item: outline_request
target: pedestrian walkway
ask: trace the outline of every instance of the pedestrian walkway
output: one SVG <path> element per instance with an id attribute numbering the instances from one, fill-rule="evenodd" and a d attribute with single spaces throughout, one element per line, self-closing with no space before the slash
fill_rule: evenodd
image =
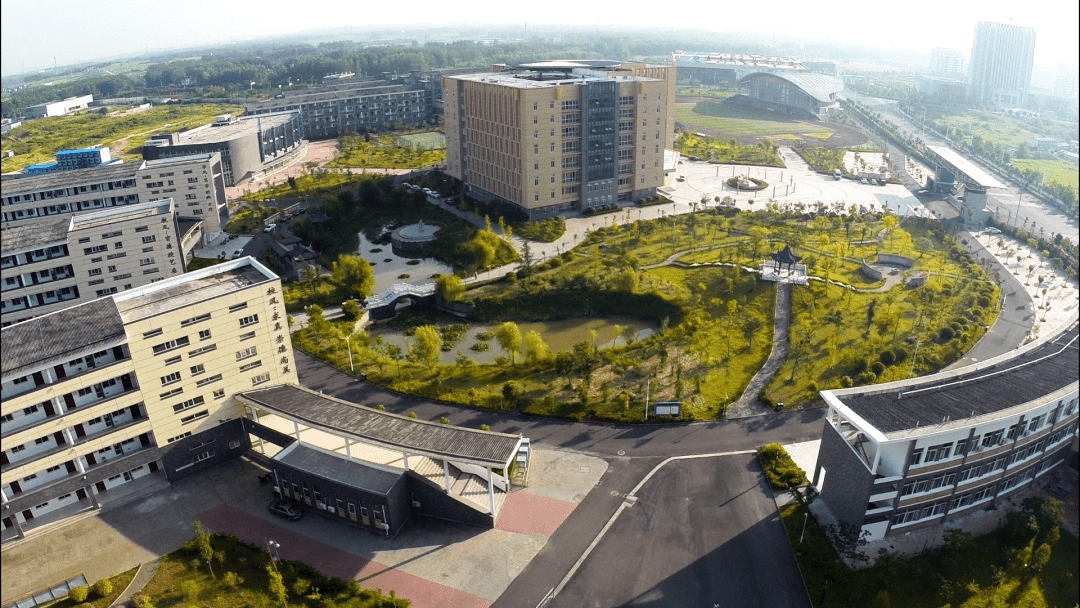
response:
<path id="1" fill-rule="evenodd" d="M 141 564 L 134 578 L 128 586 L 117 598 L 110 606 L 110 608 L 118 608 L 122 606 L 129 608 L 134 608 L 133 598 L 140 593 L 157 572 L 163 559 L 160 557 L 150 562 Z"/>
<path id="2" fill-rule="evenodd" d="M 730 407 L 727 414 L 727 418 L 752 416 L 768 413 L 769 409 L 758 401 L 758 396 L 775 374 L 786 358 L 789 346 L 790 304 L 790 291 L 791 287 L 789 283 L 779 283 L 777 287 L 773 344 L 771 353 L 765 364 L 755 375 L 738 401 Z"/>

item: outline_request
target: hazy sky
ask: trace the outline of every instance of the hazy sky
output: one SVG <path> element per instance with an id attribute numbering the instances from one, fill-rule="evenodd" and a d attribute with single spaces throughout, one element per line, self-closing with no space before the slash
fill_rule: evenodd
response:
<path id="1" fill-rule="evenodd" d="M 272 0 L 244 3 L 209 0 L 99 0 L 55 0 L 44 5 L 6 0 L 0 4 L 0 71 L 9 74 L 52 66 L 54 57 L 60 66 L 130 53 L 234 41 L 324 27 L 399 24 L 410 18 L 427 23 L 498 21 L 520 23 L 552 23 L 567 19 L 578 25 L 657 25 L 729 31 L 753 27 L 757 33 L 805 33 L 809 38 L 919 49 L 943 46 L 970 53 L 974 23 L 983 19 L 1032 27 L 1037 31 L 1036 64 L 1055 66 L 1060 62 L 1078 62 L 1078 3 L 1074 0 L 983 1 L 911 0 L 900 2 L 814 2 L 806 0 L 773 0 L 769 2 L 711 2 L 707 0 L 676 2 L 549 0 L 542 3 L 518 3 L 501 0 L 413 0 L 406 2 L 309 0 L 304 2 Z M 693 49 L 724 51 L 724 40 L 719 38 L 712 49 Z"/>

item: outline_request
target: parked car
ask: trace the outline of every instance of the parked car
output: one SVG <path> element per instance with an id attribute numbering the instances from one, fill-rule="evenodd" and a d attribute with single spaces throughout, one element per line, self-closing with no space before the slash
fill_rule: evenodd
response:
<path id="1" fill-rule="evenodd" d="M 264 233 L 269 233 L 273 232 L 277 225 L 272 223 L 272 224 L 267 225 L 264 229 Z"/>
<path id="2" fill-rule="evenodd" d="M 984 233 L 990 235 L 994 235 L 1001 234 L 1001 230 L 993 227 L 989 227 L 984 230 Z"/>
<path id="3" fill-rule="evenodd" d="M 865 185 L 869 183 L 868 182 L 866 178 L 861 178 L 861 183 Z"/>
<path id="4" fill-rule="evenodd" d="M 275 500 L 269 503 L 268 508 L 270 513 L 289 520 L 290 521 L 295 521 L 301 518 L 303 514 L 303 510 L 300 504 L 294 500 L 286 499 Z"/>
<path id="5" fill-rule="evenodd" d="M 685 177 L 683 176 L 678 176 L 676 179 L 676 181 L 683 182 L 685 182 Z"/>
<path id="6" fill-rule="evenodd" d="M 241 257 L 242 255 L 242 249 L 238 249 L 234 251 L 232 255 L 232 259 L 237 259 Z"/>

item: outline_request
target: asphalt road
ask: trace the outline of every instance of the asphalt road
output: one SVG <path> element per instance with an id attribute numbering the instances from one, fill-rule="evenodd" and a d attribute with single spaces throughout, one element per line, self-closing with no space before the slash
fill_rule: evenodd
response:
<path id="1" fill-rule="evenodd" d="M 666 465 L 639 490 L 637 503 L 624 510 L 572 579 L 551 604 L 552 608 L 669 607 L 712 607 L 717 600 L 723 608 L 793 608 L 811 606 L 776 507 L 754 455 L 733 455 L 721 457 L 674 461 Z"/>

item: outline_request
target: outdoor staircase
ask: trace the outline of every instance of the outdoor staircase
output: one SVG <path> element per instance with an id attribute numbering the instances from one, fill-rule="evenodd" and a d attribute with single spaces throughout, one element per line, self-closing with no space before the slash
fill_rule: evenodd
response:
<path id="1" fill-rule="evenodd" d="M 463 471 L 451 462 L 449 466 L 450 488 L 449 495 L 466 503 L 471 507 L 485 513 L 490 513 L 490 504 L 487 480 L 479 475 Z M 445 492 L 445 480 L 442 462 L 426 457 L 411 456 L 409 460 L 410 470 L 422 477 Z M 505 500 L 506 493 L 496 482 L 495 493 L 496 514 Z"/>

